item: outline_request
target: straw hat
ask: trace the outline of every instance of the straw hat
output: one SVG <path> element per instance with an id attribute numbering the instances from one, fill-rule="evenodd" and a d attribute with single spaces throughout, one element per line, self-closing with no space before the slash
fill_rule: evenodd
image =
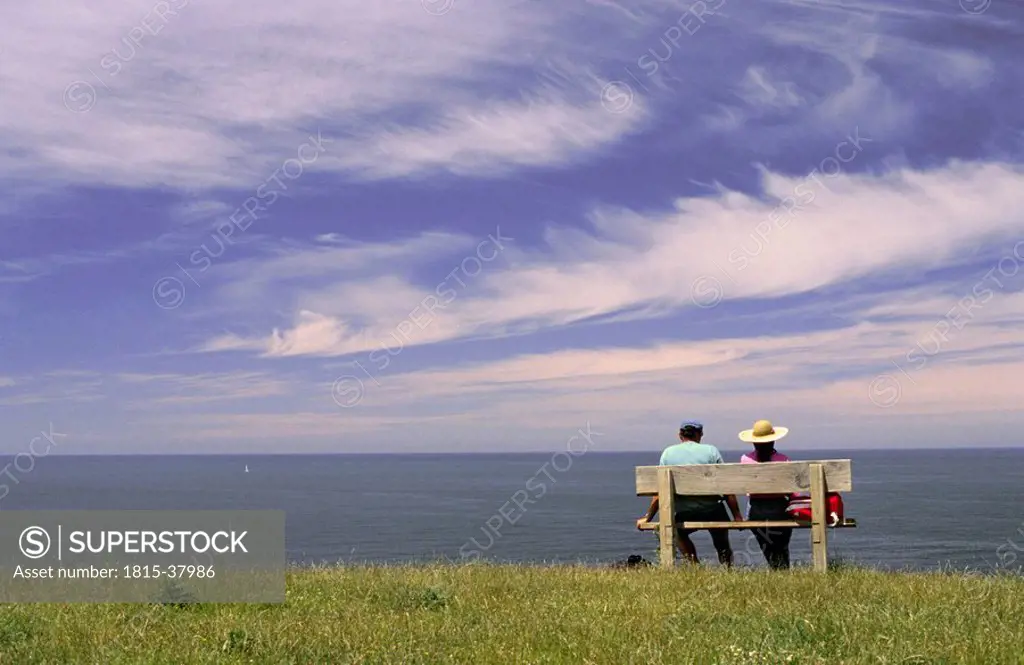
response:
<path id="1" fill-rule="evenodd" d="M 775 441 L 782 438 L 788 433 L 789 429 L 785 427 L 774 427 L 770 421 L 766 420 L 760 420 L 754 423 L 753 428 L 740 432 L 738 437 L 743 441 L 751 443 L 762 443 Z"/>

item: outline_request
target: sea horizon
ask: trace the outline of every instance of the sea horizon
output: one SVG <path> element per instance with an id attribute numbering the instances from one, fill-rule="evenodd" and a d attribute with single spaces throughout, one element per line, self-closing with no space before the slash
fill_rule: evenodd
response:
<path id="1" fill-rule="evenodd" d="M 550 454 L 560 452 L 564 448 L 522 451 L 430 451 L 406 452 L 402 451 L 380 452 L 288 452 L 284 453 L 266 452 L 234 452 L 230 453 L 218 452 L 205 453 L 197 452 L 178 453 L 170 452 L 99 452 L 95 453 L 51 452 L 46 457 L 195 457 L 289 457 L 322 456 L 326 457 L 345 456 L 373 457 L 384 456 L 469 456 L 500 457 Z M 832 449 L 787 447 L 784 452 L 834 453 L 920 451 L 947 451 L 954 452 L 1024 450 L 1024 446 L 1013 445 L 959 446 L 910 446 L 897 448 L 889 447 L 869 447 L 853 449 Z M 607 450 L 587 450 L 586 456 L 654 453 L 659 454 L 668 444 L 659 448 Z M 723 446 L 716 446 L 721 452 L 747 452 L 749 447 L 728 448 Z M 17 455 L 23 450 L 18 453 L 0 453 L 0 457 Z"/>

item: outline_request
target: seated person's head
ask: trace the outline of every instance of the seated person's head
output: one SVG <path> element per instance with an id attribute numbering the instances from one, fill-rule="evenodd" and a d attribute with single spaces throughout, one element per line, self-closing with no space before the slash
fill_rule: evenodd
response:
<path id="1" fill-rule="evenodd" d="M 694 421 L 685 421 L 680 425 L 679 436 L 681 441 L 689 441 L 700 442 L 703 435 L 703 427 L 701 423 Z"/>

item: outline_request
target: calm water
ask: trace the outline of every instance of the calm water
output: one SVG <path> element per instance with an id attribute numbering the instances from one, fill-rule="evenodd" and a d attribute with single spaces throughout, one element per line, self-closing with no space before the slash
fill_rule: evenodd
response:
<path id="1" fill-rule="evenodd" d="M 220 456 L 50 457 L 38 459 L 31 473 L 21 474 L 0 505 L 2 509 L 276 509 L 286 510 L 288 556 L 296 563 L 459 559 L 459 553 L 485 549 L 487 558 L 525 562 L 611 562 L 636 552 L 654 557 L 656 535 L 635 530 L 634 521 L 645 508 L 647 499 L 635 497 L 633 467 L 657 462 L 658 452 L 646 453 L 590 453 L 574 459 L 547 454 L 378 456 Z M 855 490 L 845 495 L 848 516 L 857 518 L 859 528 L 830 532 L 831 553 L 857 562 L 888 568 L 998 568 L 997 547 L 1011 542 L 1024 551 L 1024 450 L 799 452 L 794 458 L 852 458 Z M 755 542 L 747 533 L 732 535 L 741 561 L 763 565 Z M 794 535 L 794 560 L 809 559 L 808 530 Z M 714 558 L 709 538 L 699 533 L 696 546 L 706 562 Z M 535 500 L 521 510 L 511 503 L 499 512 L 515 496 Z M 729 462 L 739 454 L 724 453 Z"/>

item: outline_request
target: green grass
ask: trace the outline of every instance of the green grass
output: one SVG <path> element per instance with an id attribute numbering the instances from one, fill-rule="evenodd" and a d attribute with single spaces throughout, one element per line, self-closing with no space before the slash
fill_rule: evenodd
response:
<path id="1" fill-rule="evenodd" d="M 714 663 L 729 664 L 828 663 L 1024 663 L 1024 577 L 971 577 L 963 574 L 884 573 L 844 567 L 824 576 L 807 571 L 723 570 L 688 566 L 669 571 L 654 569 L 609 570 L 580 567 L 524 567 L 480 565 L 412 567 L 362 567 L 310 569 L 290 571 L 285 605 L 0 605 L 0 663 L 346 663 L 599 664 Z"/>

